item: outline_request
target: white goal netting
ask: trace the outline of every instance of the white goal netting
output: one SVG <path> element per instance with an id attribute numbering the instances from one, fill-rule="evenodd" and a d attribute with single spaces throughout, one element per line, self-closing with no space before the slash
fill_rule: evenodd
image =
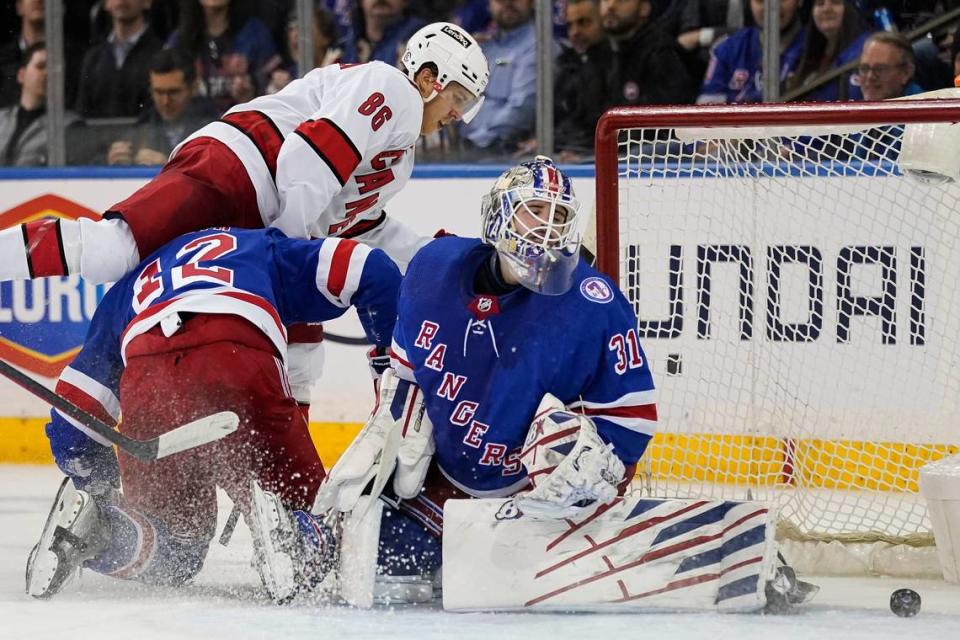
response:
<path id="1" fill-rule="evenodd" d="M 823 106 L 829 126 L 810 124 L 788 128 L 764 124 L 764 109 L 755 107 L 734 126 L 695 129 L 672 125 L 668 116 L 614 133 L 618 157 L 615 184 L 598 172 L 598 228 L 616 224 L 618 247 L 601 252 L 639 316 L 640 335 L 659 387 L 660 432 L 641 464 L 640 482 L 653 495 L 763 498 L 777 502 L 788 533 L 799 538 L 930 542 L 930 523 L 918 491 L 918 468 L 959 449 L 960 423 L 960 184 L 931 179 L 941 159 L 947 165 L 960 161 L 960 147 L 952 146 L 925 165 L 926 183 L 904 175 L 905 158 L 919 149 L 927 157 L 930 145 L 953 145 L 954 125 L 907 125 L 909 105 L 895 108 L 883 119 L 871 112 L 864 122 L 842 121 L 844 105 Z M 599 190 L 610 188 L 616 207 L 604 207 Z M 705 127 L 714 111 L 703 110 Z"/>

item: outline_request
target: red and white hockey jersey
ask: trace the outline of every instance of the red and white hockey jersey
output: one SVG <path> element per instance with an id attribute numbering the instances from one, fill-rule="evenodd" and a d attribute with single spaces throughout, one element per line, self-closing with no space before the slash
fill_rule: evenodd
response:
<path id="1" fill-rule="evenodd" d="M 173 150 L 172 158 L 186 141 L 209 136 L 226 144 L 240 159 L 256 191 L 257 201 L 264 226 L 275 226 L 291 237 L 355 236 L 380 224 L 384 204 L 407 183 L 414 165 L 414 146 L 422 128 L 423 102 L 418 90 L 399 69 L 377 61 L 358 65 L 333 65 L 313 70 L 278 93 L 258 98 L 230 109 L 221 120 L 205 125 Z"/>

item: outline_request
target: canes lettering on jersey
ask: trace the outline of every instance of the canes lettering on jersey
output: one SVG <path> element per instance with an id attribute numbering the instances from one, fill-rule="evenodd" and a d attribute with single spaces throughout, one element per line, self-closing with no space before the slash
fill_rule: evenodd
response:
<path id="1" fill-rule="evenodd" d="M 257 201 L 264 227 L 272 224 L 294 238 L 362 233 L 381 221 L 381 205 L 405 185 L 414 163 L 414 145 L 420 133 L 423 100 L 415 86 L 397 69 L 383 63 L 375 62 L 359 65 L 334 65 L 314 70 L 279 94 L 260 97 L 232 109 L 220 120 L 198 130 L 174 150 L 172 157 L 189 141 L 208 136 L 226 144 L 240 160 L 256 191 Z"/>
<path id="2" fill-rule="evenodd" d="M 396 180 L 396 175 L 391 167 L 401 161 L 408 151 L 412 154 L 412 149 L 407 150 L 387 150 L 376 155 L 370 162 L 372 172 L 363 174 L 355 173 L 354 180 L 358 187 L 358 194 L 365 197 L 346 203 L 346 216 L 344 220 L 329 226 L 328 235 L 340 235 L 346 237 L 354 237 L 379 224 L 380 218 L 362 221 L 356 217 L 381 203 L 379 191 Z"/>

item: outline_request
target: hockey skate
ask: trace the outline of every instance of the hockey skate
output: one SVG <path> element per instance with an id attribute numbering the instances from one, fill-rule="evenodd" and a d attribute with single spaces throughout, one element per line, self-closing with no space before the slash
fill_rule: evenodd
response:
<path id="1" fill-rule="evenodd" d="M 76 489 L 71 478 L 65 478 L 60 487 L 43 529 L 40 540 L 33 548 L 28 558 L 26 572 L 26 592 L 33 597 L 42 599 L 52 597 L 78 572 L 84 562 L 94 558 L 105 549 L 109 541 L 109 529 L 100 515 L 97 505 L 87 492 Z"/>
<path id="2" fill-rule="evenodd" d="M 767 601 L 765 611 L 769 613 L 786 613 L 796 606 L 810 601 L 819 590 L 819 586 L 798 579 L 794 569 L 787 565 L 782 555 L 778 553 L 778 559 L 782 564 L 776 567 L 774 575 L 767 583 L 765 589 Z"/>
<path id="3" fill-rule="evenodd" d="M 319 584 L 335 564 L 336 541 L 333 531 L 315 517 L 302 512 L 290 512 L 275 494 L 263 490 L 254 479 L 251 483 L 250 527 L 254 540 L 254 564 L 270 597 L 279 604 L 287 603 L 302 591 L 307 590 Z"/>

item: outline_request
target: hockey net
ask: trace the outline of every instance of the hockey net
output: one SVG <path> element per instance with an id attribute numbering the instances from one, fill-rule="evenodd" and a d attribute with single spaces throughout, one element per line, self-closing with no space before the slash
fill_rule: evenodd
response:
<path id="1" fill-rule="evenodd" d="M 653 496 L 754 498 L 774 501 L 781 511 L 781 535 L 789 539 L 921 545 L 932 544 L 931 525 L 918 490 L 918 471 L 925 463 L 958 451 L 960 435 L 960 187 L 954 179 L 960 156 L 955 120 L 960 120 L 960 101 L 920 100 L 889 103 L 616 109 L 603 116 L 597 131 L 597 250 L 599 267 L 617 280 L 639 316 L 639 333 L 658 385 L 659 432 L 638 469 L 638 484 Z"/>

